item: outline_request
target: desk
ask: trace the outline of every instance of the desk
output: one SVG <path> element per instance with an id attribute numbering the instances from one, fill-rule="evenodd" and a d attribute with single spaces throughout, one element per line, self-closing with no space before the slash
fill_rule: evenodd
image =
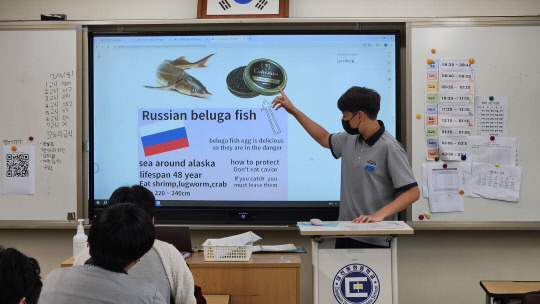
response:
<path id="1" fill-rule="evenodd" d="M 75 258 L 71 257 L 67 259 L 62 262 L 60 266 L 63 267 L 72 267 L 74 262 L 74 259 Z"/>
<path id="2" fill-rule="evenodd" d="M 369 303 L 397 303 L 397 235 L 413 234 L 414 230 L 402 221 L 393 221 L 364 224 L 353 224 L 349 221 L 340 221 L 337 226 L 299 226 L 300 234 L 312 237 L 313 294 L 313 304 L 364 302 Z M 374 249 L 323 249 L 318 245 L 326 238 L 334 239 L 343 236 L 351 237 L 355 236 L 370 237 L 391 237 L 390 248 Z"/>
<path id="3" fill-rule="evenodd" d="M 540 282 L 534 281 L 480 281 L 480 285 L 486 293 L 486 303 L 489 304 L 491 303 L 492 298 L 517 299 L 522 299 L 523 295 L 526 293 L 540 290 Z"/>
<path id="4" fill-rule="evenodd" d="M 207 300 L 207 304 L 230 304 L 230 295 L 203 295 L 206 300 Z"/>
<path id="5" fill-rule="evenodd" d="M 247 262 L 205 262 L 203 253 L 195 253 L 186 260 L 192 272 L 196 285 L 201 286 L 203 294 L 231 294 L 231 304 L 277 304 L 300 303 L 300 268 L 301 264 L 300 255 L 296 253 L 262 254 L 252 254 L 251 260 Z M 281 256 L 291 262 L 278 262 Z"/>

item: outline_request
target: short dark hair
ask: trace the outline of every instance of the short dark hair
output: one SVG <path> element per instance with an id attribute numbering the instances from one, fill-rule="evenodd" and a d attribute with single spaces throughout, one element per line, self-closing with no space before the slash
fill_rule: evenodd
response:
<path id="1" fill-rule="evenodd" d="M 0 303 L 13 304 L 18 303 L 24 296 L 27 304 L 37 304 L 42 286 L 40 274 L 41 270 L 38 262 L 34 258 L 28 257 L 14 248 L 4 248 L 0 246 Z"/>
<path id="2" fill-rule="evenodd" d="M 155 239 L 155 231 L 150 217 L 144 210 L 135 204 L 125 203 L 107 207 L 93 222 L 89 231 L 88 241 L 90 249 L 90 254 L 97 264 L 109 269 L 123 269 L 132 262 L 138 259 L 151 249 Z"/>
<path id="3" fill-rule="evenodd" d="M 376 119 L 378 113 L 380 109 L 380 95 L 375 90 L 363 87 L 353 86 L 346 91 L 339 99 L 337 105 L 340 111 L 348 111 L 354 113 L 359 111 L 363 111 L 369 119 Z"/>
<path id="4" fill-rule="evenodd" d="M 156 209 L 156 200 L 154 194 L 148 189 L 142 186 L 138 185 L 134 185 L 130 187 L 126 186 L 117 188 L 112 194 L 109 199 L 108 205 L 112 205 L 120 203 L 130 203 L 135 204 L 143 208 L 151 218 L 155 217 Z"/>

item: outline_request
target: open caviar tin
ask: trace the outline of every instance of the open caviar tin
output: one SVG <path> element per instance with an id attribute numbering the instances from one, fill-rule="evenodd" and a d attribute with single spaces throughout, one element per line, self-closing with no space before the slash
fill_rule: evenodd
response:
<path id="1" fill-rule="evenodd" d="M 278 86 L 284 89 L 287 82 L 287 75 L 283 67 L 276 62 L 269 59 L 261 58 L 252 61 L 246 66 L 243 73 L 243 77 L 246 85 L 254 92 L 261 95 L 274 95 L 279 94 Z"/>
<path id="2" fill-rule="evenodd" d="M 259 94 L 250 89 L 245 82 L 244 77 L 244 71 L 247 66 L 241 66 L 231 71 L 227 76 L 226 81 L 228 90 L 233 94 L 238 97 L 245 98 L 251 98 L 259 95 Z"/>

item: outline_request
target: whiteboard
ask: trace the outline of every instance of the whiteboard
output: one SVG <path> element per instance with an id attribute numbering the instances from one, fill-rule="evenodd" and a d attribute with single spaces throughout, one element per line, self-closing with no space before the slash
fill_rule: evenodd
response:
<path id="1" fill-rule="evenodd" d="M 77 130 L 77 102 L 78 98 L 77 85 L 77 29 L 33 29 L 31 30 L 0 30 L 0 145 L 10 147 L 34 147 L 34 194 L 0 194 L 0 224 L 9 221 L 66 221 L 68 212 L 77 212 L 78 171 Z M 0 185 L 7 182 L 7 176 L 0 176 Z M 6 164 L 3 159 L 1 166 Z"/>
<path id="2" fill-rule="evenodd" d="M 519 202 L 515 203 L 481 198 L 464 197 L 464 212 L 432 213 L 430 219 L 419 220 L 419 215 L 429 211 L 428 200 L 422 196 L 412 207 L 413 227 L 478 227 L 483 228 L 540 227 L 540 202 L 538 198 L 540 175 L 540 138 L 539 131 L 540 95 L 540 60 L 537 53 L 540 48 L 540 27 L 537 23 L 528 25 L 510 25 L 492 24 L 488 26 L 475 26 L 468 23 L 464 26 L 456 23 L 434 25 L 413 23 L 410 27 L 410 55 L 412 106 L 411 121 L 412 143 L 412 168 L 420 186 L 422 182 L 421 164 L 426 162 L 425 124 L 423 119 L 417 119 L 415 114 L 420 113 L 424 117 L 426 83 L 426 63 L 429 58 L 475 58 L 475 96 L 508 96 L 509 111 L 508 136 L 517 138 L 517 163 L 523 168 Z M 435 54 L 430 53 L 432 49 L 436 50 Z"/>

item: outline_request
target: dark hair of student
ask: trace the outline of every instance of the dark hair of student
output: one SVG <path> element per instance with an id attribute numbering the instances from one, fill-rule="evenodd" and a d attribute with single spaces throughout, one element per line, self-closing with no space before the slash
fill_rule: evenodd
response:
<path id="1" fill-rule="evenodd" d="M 346 91 L 339 99 L 337 104 L 339 111 L 348 111 L 354 113 L 362 111 L 366 114 L 368 118 L 372 119 L 376 119 L 378 113 L 380 109 L 380 97 L 379 93 L 374 90 L 367 88 L 363 87 L 353 86 Z"/>
<path id="2" fill-rule="evenodd" d="M 151 191 L 144 187 L 139 185 L 134 185 L 130 187 L 125 186 L 117 188 L 112 194 L 109 199 L 108 206 L 120 203 L 132 203 L 137 205 L 144 209 L 151 218 L 155 218 L 156 206 L 156 200 L 154 195 Z"/>
<path id="3" fill-rule="evenodd" d="M 22 298 L 26 297 L 26 304 L 37 304 L 42 286 L 40 275 L 41 271 L 38 262 L 33 258 L 28 257 L 14 248 L 4 248 L 0 246 L 0 303 L 4 304 L 14 304 L 19 303 Z"/>
<path id="4" fill-rule="evenodd" d="M 143 209 L 134 204 L 116 204 L 106 208 L 93 222 L 89 231 L 88 241 L 90 249 L 90 254 L 98 266 L 112 270 L 123 269 L 132 262 L 137 260 L 150 250 L 155 240 L 155 231 L 150 217 Z"/>

